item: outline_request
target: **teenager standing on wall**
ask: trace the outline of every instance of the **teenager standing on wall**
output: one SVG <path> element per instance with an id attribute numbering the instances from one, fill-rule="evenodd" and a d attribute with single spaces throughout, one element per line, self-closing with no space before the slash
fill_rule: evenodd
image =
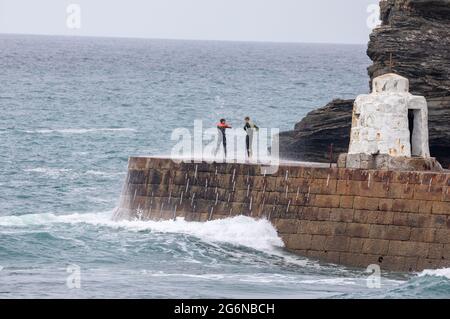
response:
<path id="1" fill-rule="evenodd" d="M 219 123 L 217 124 L 217 128 L 219 132 L 216 151 L 215 150 L 215 154 L 216 156 L 220 148 L 220 145 L 223 144 L 223 146 L 225 158 L 227 157 L 227 153 L 226 136 L 226 129 L 230 129 L 232 128 L 231 126 L 227 124 L 225 119 L 221 119 Z"/>
<path id="2" fill-rule="evenodd" d="M 245 130 L 247 134 L 246 139 L 246 144 L 247 154 L 249 159 L 252 157 L 253 153 L 252 147 L 253 143 L 253 135 L 255 130 L 258 131 L 259 129 L 259 127 L 250 121 L 250 117 L 246 117 L 245 119 L 245 123 L 244 130 Z"/>

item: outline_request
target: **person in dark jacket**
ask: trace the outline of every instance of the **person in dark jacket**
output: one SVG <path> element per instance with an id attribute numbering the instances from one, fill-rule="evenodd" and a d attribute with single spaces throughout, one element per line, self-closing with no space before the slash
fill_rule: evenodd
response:
<path id="1" fill-rule="evenodd" d="M 259 127 L 253 123 L 251 122 L 250 117 L 246 117 L 245 120 L 245 124 L 244 129 L 246 132 L 247 133 L 246 138 L 246 146 L 248 158 L 251 158 L 253 154 L 252 146 L 253 144 L 253 138 L 254 132 L 259 130 Z"/>

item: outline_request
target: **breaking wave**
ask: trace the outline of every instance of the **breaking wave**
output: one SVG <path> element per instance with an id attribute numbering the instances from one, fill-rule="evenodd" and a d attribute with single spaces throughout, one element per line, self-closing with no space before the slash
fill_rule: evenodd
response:
<path id="1" fill-rule="evenodd" d="M 26 133 L 33 134 L 37 133 L 40 134 L 55 134 L 53 133 L 62 134 L 83 134 L 97 132 L 136 132 L 136 129 L 130 128 L 98 128 L 82 129 L 78 129 L 74 128 L 72 129 L 68 128 L 70 129 L 41 129 L 30 131 L 25 131 Z"/>
<path id="2" fill-rule="evenodd" d="M 50 213 L 36 214 L 31 214 L 16 216 L 6 216 L 0 217 L 0 226 L 7 227 L 25 227 L 55 224 L 78 224 L 82 223 L 102 227 L 106 227 L 136 232 L 143 231 L 150 231 L 160 233 L 178 233 L 193 236 L 207 242 L 226 243 L 238 246 L 243 246 L 264 251 L 270 251 L 284 246 L 275 229 L 268 220 L 256 220 L 249 217 L 243 216 L 205 222 L 187 222 L 182 218 L 178 218 L 174 221 L 141 221 L 137 220 L 131 221 L 124 220 L 120 221 L 115 221 L 111 220 L 112 212 L 105 212 L 103 213 L 90 213 L 63 215 L 58 215 Z"/>
<path id="3" fill-rule="evenodd" d="M 23 170 L 24 172 L 33 173 L 50 177 L 58 177 L 62 175 L 70 174 L 70 178 L 78 178 L 86 176 L 94 176 L 108 178 L 113 178 L 119 176 L 126 175 L 126 172 L 119 172 L 92 170 L 88 170 L 85 172 L 78 172 L 71 169 L 65 168 L 41 167 L 37 167 L 33 168 L 28 168 Z"/>
<path id="4" fill-rule="evenodd" d="M 450 279 L 450 268 L 445 268 L 441 269 L 438 269 L 434 270 L 430 269 L 425 270 L 419 274 L 419 277 L 426 277 L 424 276 L 433 277 L 443 277 L 447 279 Z"/>

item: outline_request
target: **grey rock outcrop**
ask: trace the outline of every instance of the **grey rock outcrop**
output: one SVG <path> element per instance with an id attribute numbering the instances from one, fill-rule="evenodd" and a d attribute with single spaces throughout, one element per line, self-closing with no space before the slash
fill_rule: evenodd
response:
<path id="1" fill-rule="evenodd" d="M 343 153 L 347 152 L 350 138 L 352 111 L 354 100 L 334 100 L 324 107 L 310 112 L 303 120 L 296 124 L 294 130 L 280 133 L 280 153 L 283 158 L 294 159 L 305 161 L 315 161 L 322 162 L 329 161 L 330 146 L 333 142 L 333 150 L 335 154 Z"/>
<path id="2" fill-rule="evenodd" d="M 450 164 L 450 64 L 450 0 L 385 0 L 380 2 L 382 25 L 374 30 L 370 37 L 367 53 L 373 62 L 368 71 L 371 80 L 376 77 L 391 71 L 410 79 L 410 90 L 412 94 L 422 95 L 427 98 L 429 110 L 429 127 L 431 155 L 437 158 L 446 169 Z M 280 133 L 280 150 L 281 156 L 291 159 L 326 162 L 329 158 L 328 149 L 330 144 L 334 144 L 335 153 L 347 152 L 351 124 L 352 100 L 342 101 L 338 100 L 310 113 L 289 132 Z"/>

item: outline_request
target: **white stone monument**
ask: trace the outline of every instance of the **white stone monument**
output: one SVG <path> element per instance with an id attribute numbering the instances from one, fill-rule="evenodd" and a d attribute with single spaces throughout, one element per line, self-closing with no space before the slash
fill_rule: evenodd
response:
<path id="1" fill-rule="evenodd" d="M 338 164 L 350 168 L 377 169 L 403 169 L 407 170 L 424 169 L 434 170 L 441 169 L 440 164 L 430 157 L 428 134 L 428 109 L 426 99 L 422 96 L 415 96 L 409 93 L 409 80 L 394 73 L 389 73 L 373 79 L 373 89 L 371 94 L 361 95 L 356 98 L 353 111 L 349 151 L 345 156 L 341 157 Z"/>

